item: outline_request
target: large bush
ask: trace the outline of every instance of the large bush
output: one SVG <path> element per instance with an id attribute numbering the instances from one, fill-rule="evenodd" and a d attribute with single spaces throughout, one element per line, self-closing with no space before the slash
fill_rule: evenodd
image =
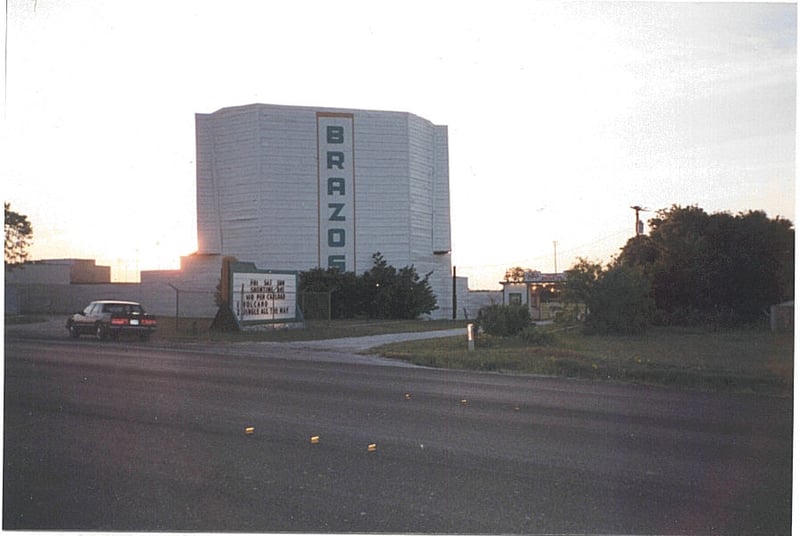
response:
<path id="1" fill-rule="evenodd" d="M 630 334 L 644 332 L 651 319 L 652 307 L 650 280 L 640 269 L 621 265 L 611 266 L 604 270 L 600 265 L 581 259 L 572 269 L 568 270 L 564 296 L 573 303 L 582 303 L 586 306 L 585 325 L 589 332 Z"/>
<path id="2" fill-rule="evenodd" d="M 587 328 L 591 331 L 602 333 L 617 333 L 628 334 L 641 333 L 645 331 L 650 321 L 652 310 L 652 301 L 650 297 L 650 281 L 638 269 L 621 266 L 614 266 L 605 271 L 597 282 L 587 303 Z"/>
<path id="3" fill-rule="evenodd" d="M 518 335 L 523 329 L 531 324 L 531 319 L 529 311 L 526 306 L 514 305 L 490 305 L 480 309 L 477 318 L 477 323 L 484 332 L 490 335 L 504 337 Z"/>
<path id="4" fill-rule="evenodd" d="M 429 283 L 430 272 L 421 278 L 413 265 L 404 267 L 399 270 L 388 264 L 380 253 L 375 253 L 373 257 L 373 267 L 360 278 L 363 286 L 364 306 L 365 311 L 370 318 L 385 319 L 414 319 L 423 314 L 429 313 L 437 308 L 437 302 Z"/>
<path id="5" fill-rule="evenodd" d="M 373 267 L 359 276 L 352 272 L 342 272 L 334 268 L 328 269 L 316 268 L 299 274 L 299 291 L 304 292 L 329 292 L 331 301 L 331 318 L 350 318 L 363 317 L 379 319 L 414 319 L 424 314 L 428 314 L 437 308 L 437 301 L 429 282 L 430 273 L 421 278 L 413 265 L 397 269 L 389 264 L 379 252 L 373 255 Z"/>

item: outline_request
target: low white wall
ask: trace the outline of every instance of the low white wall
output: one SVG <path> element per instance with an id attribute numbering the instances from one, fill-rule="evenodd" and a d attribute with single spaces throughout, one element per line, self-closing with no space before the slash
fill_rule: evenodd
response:
<path id="1" fill-rule="evenodd" d="M 114 299 L 136 301 L 141 303 L 147 311 L 163 317 L 175 316 L 177 305 L 180 317 L 191 317 L 212 318 L 216 313 L 213 291 L 183 290 L 178 287 L 177 291 L 165 283 L 108 283 L 98 284 L 52 285 L 48 284 L 14 285 L 5 285 L 6 299 L 6 314 L 69 314 L 83 309 L 90 301 L 104 299 Z M 17 310 L 8 310 L 15 305 Z"/>

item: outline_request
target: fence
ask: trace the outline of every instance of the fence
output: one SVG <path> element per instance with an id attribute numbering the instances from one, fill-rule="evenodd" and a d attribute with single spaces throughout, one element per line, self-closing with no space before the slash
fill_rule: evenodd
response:
<path id="1" fill-rule="evenodd" d="M 321 292 L 315 292 L 305 291 L 299 293 L 298 304 L 305 320 L 321 320 L 330 321 L 332 317 L 331 310 L 331 291 Z"/>

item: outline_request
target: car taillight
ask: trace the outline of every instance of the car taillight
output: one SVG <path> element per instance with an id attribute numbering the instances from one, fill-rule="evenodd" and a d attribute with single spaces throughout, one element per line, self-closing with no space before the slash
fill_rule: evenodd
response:
<path id="1" fill-rule="evenodd" d="M 110 325 L 125 325 L 129 322 L 127 318 L 112 318 L 110 323 L 112 324 Z"/>
<path id="2" fill-rule="evenodd" d="M 143 319 L 141 323 L 146 326 L 155 326 L 157 323 L 156 319 Z"/>

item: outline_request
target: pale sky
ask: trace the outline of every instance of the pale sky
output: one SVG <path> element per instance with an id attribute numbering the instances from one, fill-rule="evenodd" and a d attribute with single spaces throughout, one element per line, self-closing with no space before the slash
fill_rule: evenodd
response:
<path id="1" fill-rule="evenodd" d="M 0 168 L 4 200 L 31 220 L 35 230 L 32 258 L 92 258 L 111 267 L 113 280 L 136 280 L 138 269 L 177 268 L 179 256 L 196 251 L 194 114 L 252 103 L 405 111 L 449 127 L 452 257 L 460 275 L 469 276 L 471 289 L 494 289 L 508 267 L 519 266 L 547 271 L 567 269 L 579 256 L 607 262 L 634 232 L 633 204 L 655 209 L 696 204 L 708 212 L 756 210 L 795 221 L 797 31 L 796 4 L 738 3 L 493 2 L 376 1 L 169 1 L 8 0 Z"/>

